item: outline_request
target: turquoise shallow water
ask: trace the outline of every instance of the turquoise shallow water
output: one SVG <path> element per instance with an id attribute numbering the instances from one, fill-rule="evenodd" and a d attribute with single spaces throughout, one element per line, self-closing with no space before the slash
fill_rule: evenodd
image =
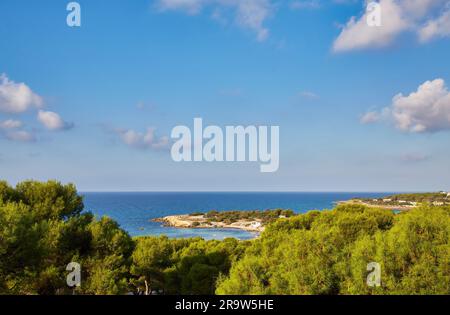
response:
<path id="1" fill-rule="evenodd" d="M 93 213 L 98 216 L 108 216 L 118 221 L 121 226 L 133 236 L 144 235 L 166 235 L 173 238 L 201 236 L 206 239 L 222 239 L 228 237 L 234 237 L 240 239 L 252 239 L 258 234 L 239 230 L 219 229 L 180 229 L 164 227 L 159 223 L 149 221 L 155 218 L 178 214 L 187 214 L 198 211 L 205 212 L 212 210 L 224 211 L 235 210 L 261 210 L 282 208 L 291 209 L 298 213 L 303 213 L 310 210 L 316 209 L 320 210 L 333 208 L 335 202 L 357 197 L 365 197 L 369 198 L 386 196 L 392 193 L 302 193 L 197 193 L 182 193 L 178 192 L 156 193 L 151 192 L 133 193 L 128 192 L 120 193 L 91 193 L 83 193 L 85 206 L 85 210 Z"/>

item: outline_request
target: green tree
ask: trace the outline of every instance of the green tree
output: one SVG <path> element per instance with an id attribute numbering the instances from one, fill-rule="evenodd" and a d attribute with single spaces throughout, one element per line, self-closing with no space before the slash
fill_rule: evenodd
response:
<path id="1" fill-rule="evenodd" d="M 66 265 L 73 261 L 81 263 L 83 274 L 83 285 L 74 291 L 84 294 L 115 294 L 127 292 L 128 286 L 130 259 L 134 246 L 132 239 L 112 219 L 104 218 L 97 220 L 89 213 L 82 213 L 83 207 L 82 197 L 78 195 L 73 185 L 63 185 L 54 181 L 44 183 L 29 181 L 18 184 L 15 189 L 0 181 L 0 294 L 65 294 L 74 292 L 66 284 Z"/>
<path id="2" fill-rule="evenodd" d="M 370 208 L 359 205 L 342 205 L 331 211 L 312 212 L 287 219 L 278 220 L 269 226 L 259 239 L 254 241 L 240 260 L 233 264 L 228 277 L 223 276 L 219 279 L 216 293 L 221 294 L 450 294 L 450 288 L 450 254 L 450 213 L 448 207 L 432 207 L 426 206 L 396 215 L 387 210 Z M 378 262 L 381 266 L 381 287 L 369 287 L 366 282 L 368 273 L 367 266 L 370 262 Z"/>

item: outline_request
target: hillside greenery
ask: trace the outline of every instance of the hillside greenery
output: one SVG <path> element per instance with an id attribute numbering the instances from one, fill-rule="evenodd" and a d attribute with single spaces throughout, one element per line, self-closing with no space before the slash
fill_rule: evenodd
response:
<path id="1" fill-rule="evenodd" d="M 208 221 L 213 222 L 223 222 L 229 224 L 243 220 L 253 220 L 258 219 L 264 224 L 270 223 L 282 217 L 290 217 L 294 215 L 294 211 L 290 210 L 278 209 L 273 210 L 268 210 L 260 211 L 256 210 L 250 211 L 220 211 L 213 210 L 206 213 L 197 212 L 190 215 L 199 216 L 204 216 Z"/>
<path id="2" fill-rule="evenodd" d="M 232 266 L 229 276 L 224 276 L 219 280 L 216 292 L 220 294 L 450 294 L 450 208 L 425 206 L 395 215 L 391 211 L 356 205 L 342 205 L 331 211 L 314 211 L 288 219 L 280 220 L 270 226 L 259 239 L 254 241 L 241 260 Z M 365 284 L 368 275 L 367 266 L 371 261 L 381 264 L 381 287 L 370 287 Z"/>
<path id="3" fill-rule="evenodd" d="M 450 207 L 423 206 L 397 214 L 387 210 L 347 204 L 325 211 L 311 211 L 303 215 L 278 214 L 258 239 L 250 241 L 240 241 L 233 239 L 206 241 L 200 238 L 184 239 L 170 239 L 164 236 L 131 238 L 116 222 L 108 218 L 97 218 L 84 210 L 83 201 L 73 185 L 63 185 L 54 181 L 44 182 L 27 181 L 12 187 L 5 182 L 0 182 L 0 294 L 146 294 L 285 294 L 450 294 Z M 79 262 L 82 268 L 82 282 L 80 287 L 68 288 L 66 284 L 66 266 L 71 262 Z M 368 262 L 378 262 L 381 266 L 381 287 L 368 287 L 366 283 Z"/>
<path id="4" fill-rule="evenodd" d="M 447 197 L 447 193 L 435 192 L 429 193 L 411 193 L 397 194 L 384 197 L 379 200 L 386 199 L 391 199 L 392 202 L 405 201 L 409 202 L 426 203 L 441 202 L 450 201 L 450 197 Z M 374 199 L 366 198 L 361 200 L 371 201 Z"/>

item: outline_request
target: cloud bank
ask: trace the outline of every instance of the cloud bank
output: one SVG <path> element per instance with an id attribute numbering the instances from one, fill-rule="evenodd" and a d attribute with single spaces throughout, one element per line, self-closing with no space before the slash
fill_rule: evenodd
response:
<path id="1" fill-rule="evenodd" d="M 227 12 L 232 11 L 234 22 L 239 26 L 255 33 L 257 41 L 263 41 L 267 39 L 269 34 L 269 30 L 265 25 L 268 18 L 272 15 L 274 8 L 270 0 L 157 0 L 157 7 L 161 12 L 168 11 L 179 11 L 184 12 L 190 15 L 194 15 L 198 14 L 207 7 L 213 10 L 213 18 L 221 21 L 226 20 Z"/>
<path id="2" fill-rule="evenodd" d="M 0 111 L 8 113 L 20 113 L 24 112 L 33 107 L 40 108 L 43 104 L 43 100 L 40 96 L 36 94 L 24 83 L 17 83 L 13 81 L 9 80 L 6 74 L 0 74 Z"/>
<path id="3" fill-rule="evenodd" d="M 429 20 L 422 28 L 420 28 L 418 32 L 419 36 L 419 40 L 424 43 L 437 38 L 450 37 L 450 6 L 448 6 L 446 10 L 437 18 L 433 20 Z"/>
<path id="4" fill-rule="evenodd" d="M 438 78 L 434 80 L 425 82 L 420 85 L 415 92 L 412 92 L 408 95 L 398 94 L 393 97 L 391 105 L 380 112 L 369 112 L 361 118 L 361 123 L 373 123 L 378 121 L 382 118 L 391 120 L 398 129 L 404 132 L 415 133 L 433 133 L 441 131 L 450 131 L 450 93 L 447 88 L 443 79 Z"/>
<path id="5" fill-rule="evenodd" d="M 23 123 L 21 121 L 9 119 L 10 120 L 0 121 L 0 136 L 7 139 L 11 141 L 26 142 L 34 142 L 36 139 L 33 134 L 29 132 L 24 130 L 19 129 L 23 127 Z"/>
<path id="6" fill-rule="evenodd" d="M 354 16 L 350 18 L 333 44 L 333 52 L 344 52 L 354 50 L 385 47 L 391 44 L 397 39 L 399 35 L 407 31 L 415 32 L 421 43 L 427 42 L 435 38 L 450 36 L 450 2 L 447 0 L 380 0 L 379 4 L 381 16 L 381 26 L 369 26 L 367 20 L 371 13 L 366 11 L 358 18 Z"/>
<path id="7" fill-rule="evenodd" d="M 407 97 L 400 93 L 394 97 L 390 110 L 393 118 L 398 129 L 409 132 L 435 132 L 445 130 L 450 130 L 450 93 L 447 88 L 443 79 L 436 79 L 432 81 L 427 81 L 420 85 L 416 92 L 412 92 Z"/>
<path id="8" fill-rule="evenodd" d="M 53 131 L 66 130 L 71 129 L 74 125 L 63 120 L 60 115 L 54 112 L 41 110 L 45 106 L 43 98 L 37 94 L 25 83 L 17 83 L 9 79 L 6 74 L 0 74 L 0 113 L 12 114 L 17 115 L 33 110 L 39 109 L 37 113 L 37 120 L 48 130 Z M 0 122 L 0 136 L 12 141 L 27 142 L 31 142 L 36 140 L 36 131 L 27 131 L 23 129 L 24 124 L 20 121 L 15 119 L 8 119 Z"/>
<path id="9" fill-rule="evenodd" d="M 127 145 L 134 148 L 141 149 L 149 149 L 156 150 L 168 148 L 169 144 L 169 138 L 166 136 L 161 137 L 157 137 L 155 132 L 155 128 L 147 128 L 145 133 L 138 132 L 130 129 L 115 129 L 113 130 L 119 137 L 122 142 Z"/>
<path id="10" fill-rule="evenodd" d="M 39 110 L 37 118 L 40 123 L 48 130 L 56 131 L 57 130 L 67 130 L 73 128 L 74 124 L 63 121 L 59 114 L 55 113 L 55 112 Z"/>
<path id="11" fill-rule="evenodd" d="M 361 1 L 364 5 L 362 14 L 350 17 L 343 27 L 339 35 L 334 41 L 332 50 L 337 53 L 355 50 L 386 47 L 392 44 L 402 33 L 409 32 L 415 33 L 420 43 L 424 43 L 440 37 L 450 37 L 450 0 L 386 0 L 372 1 Z M 255 33 L 257 41 L 265 41 L 269 36 L 270 31 L 266 24 L 268 19 L 275 15 L 276 8 L 286 3 L 272 0 L 155 0 L 156 7 L 160 12 L 177 11 L 194 16 L 206 11 L 210 14 L 212 19 L 218 21 L 223 24 L 227 24 L 230 19 L 237 25 Z M 286 2 L 290 10 L 319 9 L 325 5 L 326 1 L 314 0 L 294 0 Z M 371 14 L 366 5 L 377 2 L 381 11 L 381 26 L 377 27 L 369 26 L 367 21 Z M 332 0 L 334 4 L 345 4 L 358 2 L 358 0 Z"/>
<path id="12" fill-rule="evenodd" d="M 380 115 L 378 112 L 374 111 L 370 111 L 365 114 L 360 118 L 360 122 L 363 124 L 369 124 L 377 122 L 380 120 Z"/>

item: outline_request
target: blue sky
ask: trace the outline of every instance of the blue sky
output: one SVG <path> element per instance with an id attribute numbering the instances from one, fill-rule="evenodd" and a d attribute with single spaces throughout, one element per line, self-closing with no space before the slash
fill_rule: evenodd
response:
<path id="1" fill-rule="evenodd" d="M 445 0 L 380 0 L 383 24 L 373 29 L 364 24 L 366 15 L 364 1 L 181 0 L 81 1 L 81 28 L 69 28 L 66 23 L 66 1 L 1 0 L 0 9 L 0 177 L 12 183 L 30 178 L 40 180 L 57 179 L 63 182 L 74 182 L 81 191 L 158 190 L 238 190 L 301 191 L 409 191 L 450 189 L 450 93 L 450 7 Z M 280 167 L 277 173 L 260 173 L 258 163 L 174 163 L 167 148 L 158 146 L 177 124 L 192 126 L 194 117 L 202 117 L 206 125 L 280 125 Z M 155 136 L 152 145 L 139 147 L 123 139 L 126 132 L 132 132 L 138 140 L 149 132 Z"/>

